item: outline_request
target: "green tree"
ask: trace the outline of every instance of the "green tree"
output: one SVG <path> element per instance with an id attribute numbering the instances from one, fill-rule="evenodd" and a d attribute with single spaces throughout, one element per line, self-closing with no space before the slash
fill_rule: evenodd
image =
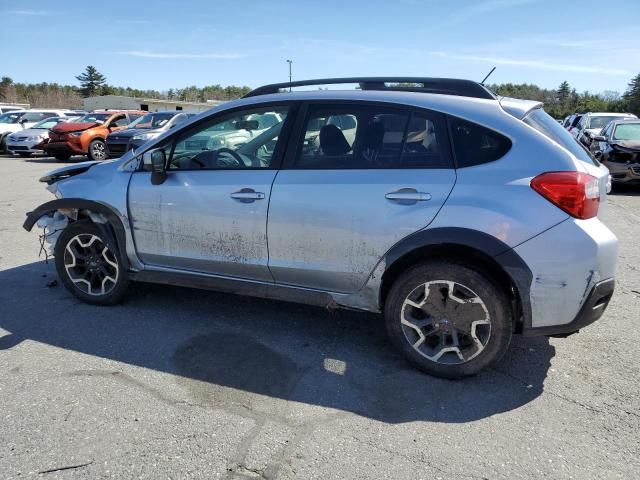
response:
<path id="1" fill-rule="evenodd" d="M 13 80 L 9 77 L 4 76 L 0 80 L 0 99 L 4 99 L 8 98 L 9 94 L 9 90 L 13 87 Z"/>
<path id="2" fill-rule="evenodd" d="M 104 85 L 106 85 L 106 77 L 97 71 L 96 67 L 89 65 L 82 74 L 75 77 L 80 83 L 81 87 L 80 92 L 83 97 L 88 97 L 97 94 Z"/>
<path id="3" fill-rule="evenodd" d="M 566 105 L 569 98 L 571 92 L 569 83 L 567 81 L 563 81 L 560 85 L 557 90 L 557 99 L 558 103 L 562 106 Z"/>
<path id="4" fill-rule="evenodd" d="M 640 115 L 640 73 L 632 79 L 628 85 L 628 88 L 623 97 L 626 109 L 631 112 L 637 114 L 635 115 Z"/>

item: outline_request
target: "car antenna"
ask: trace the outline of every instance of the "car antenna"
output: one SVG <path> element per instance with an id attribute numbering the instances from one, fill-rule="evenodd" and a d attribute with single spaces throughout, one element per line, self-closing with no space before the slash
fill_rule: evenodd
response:
<path id="1" fill-rule="evenodd" d="M 484 85 L 484 83 L 493 72 L 495 71 L 496 67 L 495 65 L 479 84 Z"/>

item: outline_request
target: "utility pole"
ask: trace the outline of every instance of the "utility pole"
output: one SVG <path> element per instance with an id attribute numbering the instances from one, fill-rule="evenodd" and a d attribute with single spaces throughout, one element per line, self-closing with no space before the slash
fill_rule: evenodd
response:
<path id="1" fill-rule="evenodd" d="M 292 80 L 292 65 L 293 61 L 289 59 L 286 60 L 286 61 L 289 65 L 289 83 L 291 84 Z M 291 93 L 291 85 L 289 86 L 289 90 Z"/>

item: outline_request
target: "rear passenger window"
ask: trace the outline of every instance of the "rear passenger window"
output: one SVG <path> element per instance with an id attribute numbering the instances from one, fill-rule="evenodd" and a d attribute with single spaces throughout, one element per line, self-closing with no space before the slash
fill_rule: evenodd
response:
<path id="1" fill-rule="evenodd" d="M 368 105 L 342 105 L 328 106 L 311 105 L 306 118 L 303 143 L 298 152 L 295 165 L 298 168 L 313 169 L 386 169 L 409 168 L 453 168 L 446 137 L 446 124 L 442 115 L 426 113 L 416 113 L 391 107 Z"/>
<path id="2" fill-rule="evenodd" d="M 497 160 L 506 154 L 511 147 L 512 143 L 508 138 L 494 131 L 474 123 L 454 117 L 450 117 L 450 123 L 453 146 L 457 167 L 462 168 L 487 163 Z"/>

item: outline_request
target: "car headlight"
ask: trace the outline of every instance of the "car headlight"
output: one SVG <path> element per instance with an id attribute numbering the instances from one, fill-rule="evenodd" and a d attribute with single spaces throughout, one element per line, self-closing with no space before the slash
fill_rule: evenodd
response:
<path id="1" fill-rule="evenodd" d="M 158 133 L 146 133 L 142 134 L 139 134 L 132 137 L 132 140 L 137 140 L 144 141 L 149 140 L 155 138 L 161 134 Z"/>
<path id="2" fill-rule="evenodd" d="M 71 132 L 69 135 L 72 137 L 79 137 L 81 136 L 83 132 Z"/>

